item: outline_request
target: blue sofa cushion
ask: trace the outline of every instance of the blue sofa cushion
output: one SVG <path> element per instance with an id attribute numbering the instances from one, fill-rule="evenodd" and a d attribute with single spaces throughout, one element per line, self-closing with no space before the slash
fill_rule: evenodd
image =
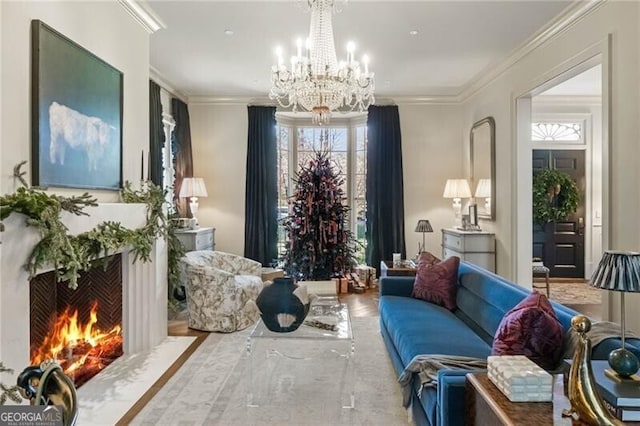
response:
<path id="1" fill-rule="evenodd" d="M 391 339 L 404 365 L 408 365 L 416 355 L 425 354 L 457 355 L 481 358 L 487 358 L 492 348 L 459 318 L 443 307 L 417 299 L 398 296 L 385 296 L 380 299 L 379 309 L 381 320 Z"/>

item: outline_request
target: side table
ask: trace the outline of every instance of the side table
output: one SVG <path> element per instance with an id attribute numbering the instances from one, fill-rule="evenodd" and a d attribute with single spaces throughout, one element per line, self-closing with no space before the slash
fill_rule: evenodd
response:
<path id="1" fill-rule="evenodd" d="M 564 393 L 563 375 L 554 375 L 553 402 L 512 402 L 491 382 L 486 373 L 473 373 L 466 375 L 466 425 L 500 425 L 516 426 L 567 425 L 583 425 L 585 424 L 562 416 L 562 411 L 570 407 L 570 403 Z"/>
<path id="2" fill-rule="evenodd" d="M 380 277 L 391 276 L 416 276 L 416 267 L 407 266 L 406 261 L 403 261 L 402 266 L 395 267 L 392 261 L 388 260 L 382 260 L 380 263 Z"/>

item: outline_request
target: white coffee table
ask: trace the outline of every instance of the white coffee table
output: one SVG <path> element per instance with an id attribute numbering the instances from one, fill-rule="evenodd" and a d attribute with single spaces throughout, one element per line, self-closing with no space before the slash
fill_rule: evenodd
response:
<path id="1" fill-rule="evenodd" d="M 354 387 L 355 379 L 353 360 L 355 353 L 355 344 L 347 305 L 339 303 L 337 297 L 320 297 L 313 303 L 305 321 L 317 320 L 327 324 L 335 324 L 336 330 L 323 329 L 303 324 L 296 331 L 285 333 L 278 333 L 268 330 L 261 319 L 247 339 L 247 407 L 257 407 L 296 404 L 309 405 L 318 402 L 323 410 L 333 407 L 351 409 L 355 407 Z"/>

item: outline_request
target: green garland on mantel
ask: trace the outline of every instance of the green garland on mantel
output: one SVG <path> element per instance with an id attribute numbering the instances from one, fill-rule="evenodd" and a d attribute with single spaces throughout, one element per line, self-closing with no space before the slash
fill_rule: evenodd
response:
<path id="1" fill-rule="evenodd" d="M 578 206 L 580 198 L 578 188 L 574 180 L 566 173 L 550 169 L 545 169 L 534 174 L 533 181 L 533 220 L 540 224 L 553 223 L 565 220 L 569 216 L 575 212 Z"/>
<path id="2" fill-rule="evenodd" d="M 43 267 L 54 266 L 57 282 L 67 281 L 70 288 L 77 288 L 80 273 L 93 267 L 96 260 L 108 261 L 108 255 L 123 247 L 129 247 L 134 254 L 134 262 L 138 260 L 149 261 L 155 238 L 162 237 L 166 239 L 168 248 L 168 295 L 170 307 L 174 305 L 173 295 L 179 284 L 179 275 L 178 262 L 185 252 L 183 245 L 175 235 L 173 224 L 164 212 L 165 194 L 163 189 L 147 181 L 145 190 L 134 190 L 128 181 L 121 191 L 122 200 L 126 203 L 147 203 L 147 223 L 141 228 L 132 230 L 122 226 L 119 222 L 105 221 L 89 231 L 75 236 L 68 234 L 68 230 L 61 220 L 62 210 L 77 215 L 88 215 L 83 209 L 88 206 L 97 206 L 97 199 L 86 192 L 79 196 L 65 197 L 29 188 L 21 168 L 27 162 L 23 161 L 14 168 L 14 175 L 24 186 L 12 194 L 0 196 L 0 232 L 4 230 L 3 221 L 13 213 L 20 213 L 26 216 L 26 225 L 37 228 L 41 238 L 32 251 L 25 266 L 31 278 Z M 0 381 L 0 405 L 4 405 L 9 398 L 18 404 L 21 400 L 17 386 L 8 386 Z M 0 373 L 14 373 L 0 362 Z"/>
<path id="3" fill-rule="evenodd" d="M 147 221 L 143 227 L 138 229 L 129 229 L 123 226 L 119 222 L 105 221 L 89 231 L 74 236 L 69 234 L 68 230 L 61 220 L 62 210 L 77 215 L 88 215 L 83 209 L 88 206 L 97 206 L 97 200 L 88 193 L 77 196 L 67 197 L 48 193 L 28 187 L 22 187 L 12 194 L 0 196 L 0 221 L 4 220 L 14 213 L 20 213 L 26 216 L 26 225 L 37 229 L 40 234 L 40 240 L 36 245 L 30 255 L 25 266 L 31 278 L 43 267 L 53 266 L 58 282 L 67 281 L 70 288 L 77 288 L 80 273 L 92 268 L 96 260 L 107 259 L 107 256 L 123 247 L 129 247 L 134 256 L 134 262 L 138 260 L 149 262 L 154 240 L 161 237 L 168 241 L 168 262 L 169 300 L 171 300 L 179 280 L 178 261 L 184 254 L 184 248 L 175 235 L 173 225 L 164 212 L 165 195 L 163 189 L 150 182 L 145 183 L 146 189 L 135 191 L 127 181 L 121 192 L 122 200 L 126 203 L 147 203 Z M 21 176 L 19 169 L 24 162 L 14 168 L 14 175 Z"/>

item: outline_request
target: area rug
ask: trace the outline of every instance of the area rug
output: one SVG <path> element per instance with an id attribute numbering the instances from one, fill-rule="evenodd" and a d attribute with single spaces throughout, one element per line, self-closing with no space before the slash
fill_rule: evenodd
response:
<path id="1" fill-rule="evenodd" d="M 131 423 L 135 425 L 265 425 L 364 425 L 402 425 L 408 422 L 407 412 L 402 408 L 402 398 L 396 375 L 386 352 L 379 330 L 378 317 L 352 318 L 352 327 L 355 341 L 355 355 L 351 361 L 353 391 L 355 398 L 355 408 L 347 409 L 335 406 L 334 400 L 339 384 L 316 381 L 316 373 L 332 373 L 319 357 L 315 368 L 305 372 L 295 371 L 295 367 L 282 377 L 271 401 L 280 401 L 276 404 L 257 407 L 247 407 L 247 389 L 251 386 L 260 386 L 250 380 L 246 344 L 250 329 L 230 334 L 211 333 L 203 343 L 167 383 L 140 412 Z M 317 358 L 321 350 L 317 343 L 315 348 L 299 349 L 307 351 L 304 357 Z M 296 381 L 297 390 L 292 390 L 291 381 Z"/>
<path id="2" fill-rule="evenodd" d="M 586 283 L 556 282 L 552 282 L 550 285 L 550 299 L 563 304 L 573 305 L 590 304 L 601 304 L 601 296 L 602 290 L 597 289 L 592 287 Z M 539 291 L 544 291 L 543 289 L 539 289 Z"/>

